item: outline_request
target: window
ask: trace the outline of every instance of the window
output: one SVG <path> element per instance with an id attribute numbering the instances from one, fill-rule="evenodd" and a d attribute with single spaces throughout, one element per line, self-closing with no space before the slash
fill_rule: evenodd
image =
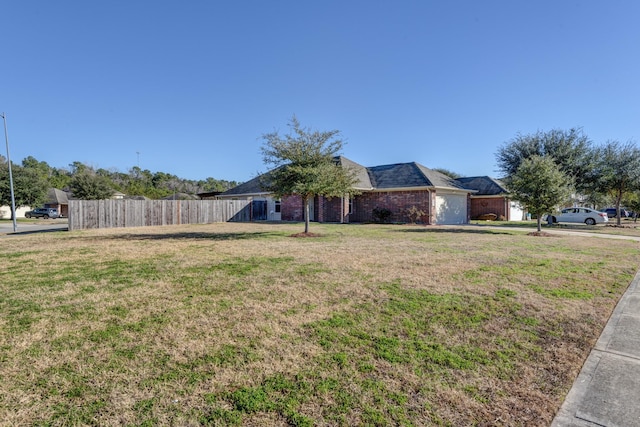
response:
<path id="1" fill-rule="evenodd" d="M 348 214 L 352 214 L 353 212 L 353 198 L 349 197 L 348 202 Z"/>
<path id="2" fill-rule="evenodd" d="M 280 213 L 281 211 L 281 202 L 280 200 L 276 200 L 275 203 L 275 211 L 276 213 Z"/>

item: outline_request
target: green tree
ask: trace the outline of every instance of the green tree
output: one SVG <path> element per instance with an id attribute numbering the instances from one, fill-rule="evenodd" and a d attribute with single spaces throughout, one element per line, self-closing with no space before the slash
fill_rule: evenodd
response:
<path id="1" fill-rule="evenodd" d="M 205 180 L 201 180 L 196 183 L 202 192 L 209 192 L 218 191 L 223 192 L 240 184 L 235 181 L 220 180 L 210 177 Z"/>
<path id="2" fill-rule="evenodd" d="M 67 190 L 70 188 L 70 184 L 72 177 L 71 173 L 68 170 L 59 168 L 53 168 L 50 176 L 48 180 L 50 188 L 55 188 L 63 190 Z"/>
<path id="3" fill-rule="evenodd" d="M 609 141 L 603 145 L 594 149 L 594 156 L 596 163 L 593 169 L 587 175 L 590 188 L 596 192 L 610 196 L 614 202 L 617 211 L 616 224 L 621 225 L 620 210 L 621 203 L 624 197 L 640 189 L 640 149 L 632 142 L 628 142 L 623 144 L 617 141 Z"/>
<path id="4" fill-rule="evenodd" d="M 292 195 L 299 195 L 303 201 L 305 222 L 305 233 L 309 233 L 309 205 L 315 196 L 338 197 L 354 192 L 355 174 L 351 171 L 340 166 L 335 159 L 343 146 L 342 140 L 338 138 L 340 133 L 336 130 L 326 131 L 320 131 L 302 127 L 294 115 L 289 124 L 290 132 L 282 137 L 277 131 L 263 135 L 264 144 L 261 148 L 264 163 L 276 167 L 268 173 L 262 184 L 264 189 L 271 192 L 277 197 Z"/>
<path id="5" fill-rule="evenodd" d="M 539 131 L 534 134 L 525 135 L 519 134 L 514 138 L 501 146 L 496 153 L 498 169 L 504 174 L 507 184 L 510 176 L 514 175 L 523 161 L 534 156 L 547 157 L 552 158 L 566 176 L 572 179 L 578 190 L 583 190 L 588 183 L 587 174 L 593 166 L 592 144 L 588 137 L 584 135 L 581 129 L 571 129 L 567 131 L 557 129 L 546 132 Z"/>
<path id="6" fill-rule="evenodd" d="M 30 168 L 20 167 L 13 167 L 14 186 L 14 190 L 16 202 L 16 206 L 29 206 L 33 207 L 41 205 L 46 202 L 48 183 L 45 177 L 41 175 L 38 171 Z"/>
<path id="7" fill-rule="evenodd" d="M 560 203 L 570 196 L 571 186 L 566 183 L 570 180 L 562 171 L 552 158 L 534 155 L 523 160 L 515 172 L 511 177 L 510 190 L 515 196 L 515 198 L 525 205 L 529 211 L 537 216 L 537 230 L 541 232 L 541 219 L 544 213 L 551 211 Z"/>
<path id="8" fill-rule="evenodd" d="M 640 214 L 640 189 L 633 192 L 626 194 L 622 202 L 626 208 L 631 209 L 633 216 L 635 222 L 637 222 L 638 215 Z"/>
<path id="9" fill-rule="evenodd" d="M 70 183 L 70 185 L 73 197 L 77 199 L 90 200 L 99 200 L 111 198 L 114 192 L 108 179 L 103 176 L 98 175 L 93 171 L 89 169 L 85 169 L 80 172 L 74 173 Z"/>
<path id="10" fill-rule="evenodd" d="M 48 187 L 47 179 L 37 170 L 32 168 L 26 168 L 12 163 L 11 167 L 12 171 L 14 195 L 16 208 L 23 206 L 30 206 L 34 207 L 43 204 L 46 200 L 46 195 Z M 8 164 L 5 157 L 0 156 L 0 205 L 11 205 L 11 190 Z"/>
<path id="11" fill-rule="evenodd" d="M 11 183 L 9 171 L 9 166 L 6 158 L 0 155 L 0 206 L 11 206 L 12 201 L 11 194 Z M 15 166 L 12 161 L 11 169 L 12 167 L 12 174 L 15 178 Z M 12 210 L 11 215 L 11 219 L 13 219 L 14 212 Z M 16 208 L 19 206 L 16 199 Z M 14 196 L 15 194 L 15 184 L 14 186 Z"/>
<path id="12" fill-rule="evenodd" d="M 47 163 L 43 161 L 39 161 L 32 156 L 28 156 L 22 160 L 22 167 L 31 169 L 37 171 L 44 178 L 48 178 L 51 174 L 52 169 Z"/>
<path id="13" fill-rule="evenodd" d="M 31 156 L 29 156 L 22 160 L 22 167 L 19 174 L 15 177 L 16 181 L 16 185 L 19 189 L 19 198 L 22 206 L 37 206 L 46 202 L 47 192 L 50 187 L 49 180 L 53 169 L 44 161 L 39 161 Z"/>

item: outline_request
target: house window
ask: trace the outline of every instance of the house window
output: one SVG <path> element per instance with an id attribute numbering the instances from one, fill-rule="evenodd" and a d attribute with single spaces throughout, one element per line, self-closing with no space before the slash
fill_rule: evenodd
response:
<path id="1" fill-rule="evenodd" d="M 281 202 L 280 200 L 276 200 L 275 203 L 275 213 L 280 213 L 281 211 Z"/>
<path id="2" fill-rule="evenodd" d="M 349 197 L 348 202 L 348 214 L 352 214 L 353 212 L 353 198 Z"/>

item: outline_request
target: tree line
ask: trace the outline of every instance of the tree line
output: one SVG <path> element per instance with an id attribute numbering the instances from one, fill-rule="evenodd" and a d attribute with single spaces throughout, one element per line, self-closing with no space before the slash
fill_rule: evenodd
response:
<path id="1" fill-rule="evenodd" d="M 142 196 L 152 199 L 159 199 L 178 194 L 185 194 L 194 196 L 198 193 L 224 191 L 236 186 L 239 182 L 208 178 L 204 180 L 193 180 L 185 179 L 163 172 L 154 172 L 134 166 L 126 173 L 94 167 L 77 161 L 70 164 L 68 168 L 51 167 L 47 162 L 38 160 L 29 155 L 19 165 L 12 162 L 11 167 L 16 207 L 27 206 L 39 206 L 47 202 L 47 193 L 50 188 L 55 188 L 70 192 L 75 199 L 107 199 L 112 197 L 115 192 L 120 192 L 128 196 Z M 9 166 L 6 158 L 0 155 L 0 205 L 11 205 Z"/>
<path id="2" fill-rule="evenodd" d="M 537 215 L 539 232 L 543 214 L 554 211 L 558 206 L 577 205 L 599 208 L 611 205 L 617 209 L 616 221 L 620 226 L 620 207 L 624 206 L 637 212 L 640 211 L 640 150 L 634 141 L 623 142 L 611 140 L 599 145 L 595 144 L 579 129 L 555 130 L 524 135 L 520 134 L 502 145 L 496 153 L 497 165 L 509 190 L 514 194 L 514 198 L 524 204 L 530 213 Z"/>

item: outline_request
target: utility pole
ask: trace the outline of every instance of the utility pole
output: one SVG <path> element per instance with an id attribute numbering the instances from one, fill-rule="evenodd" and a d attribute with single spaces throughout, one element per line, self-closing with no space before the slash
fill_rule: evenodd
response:
<path id="1" fill-rule="evenodd" d="M 9 144 L 7 128 L 6 119 L 6 113 L 3 112 L 1 115 L 3 119 L 4 125 L 4 130 L 5 136 L 7 157 L 9 177 L 10 181 L 11 206 L 11 210 L 13 222 L 13 232 L 17 232 L 16 213 L 14 190 L 12 173 L 12 169 L 9 151 Z"/>

